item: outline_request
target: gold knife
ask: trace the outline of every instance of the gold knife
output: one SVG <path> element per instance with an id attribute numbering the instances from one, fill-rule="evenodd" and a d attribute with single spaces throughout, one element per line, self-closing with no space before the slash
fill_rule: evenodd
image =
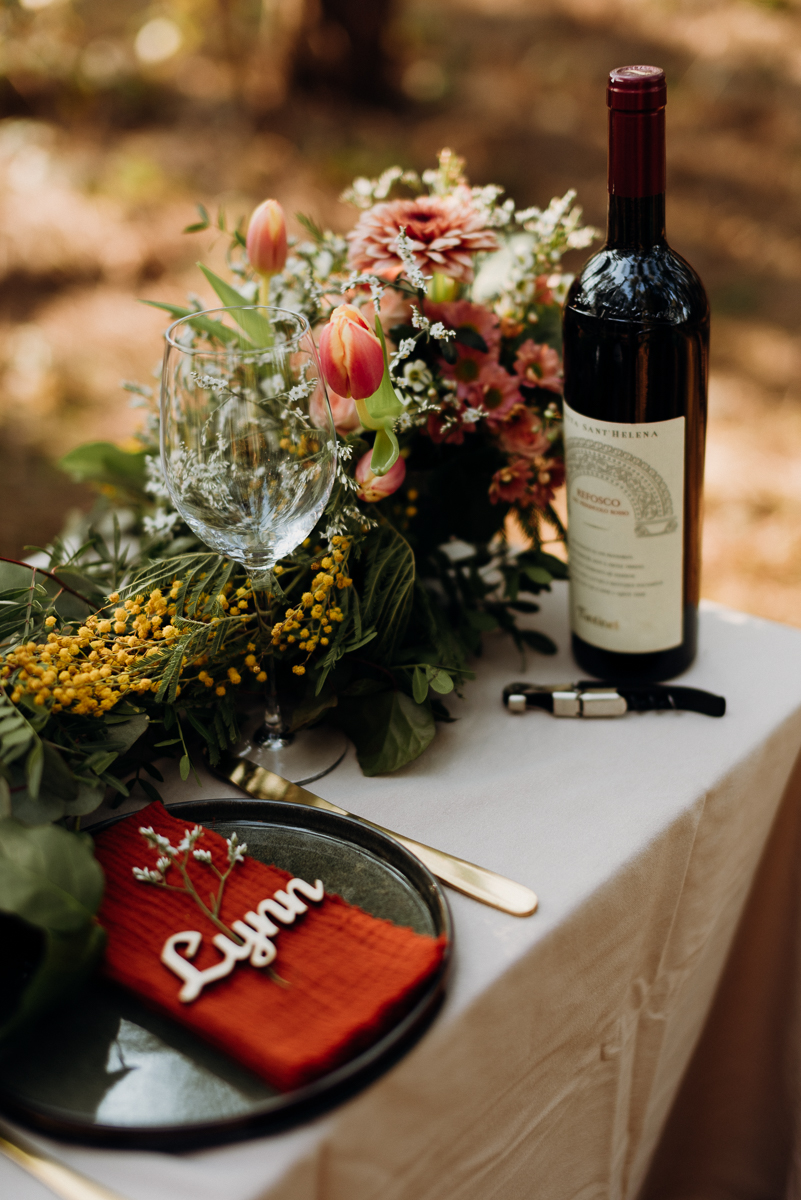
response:
<path id="1" fill-rule="evenodd" d="M 47 1187 L 63 1200 L 125 1200 L 122 1196 L 80 1174 L 69 1167 L 41 1154 L 32 1147 L 16 1139 L 12 1141 L 6 1129 L 6 1136 L 0 1135 L 0 1152 Z"/>
<path id="2" fill-rule="evenodd" d="M 537 909 L 538 898 L 532 890 L 491 871 L 406 837 L 362 817 L 357 816 L 272 772 L 246 759 L 239 759 L 233 769 L 226 770 L 226 778 L 254 798 L 287 802 L 314 807 L 352 818 L 393 838 L 421 860 L 428 870 L 443 882 L 474 899 L 515 916 L 529 916 Z"/>

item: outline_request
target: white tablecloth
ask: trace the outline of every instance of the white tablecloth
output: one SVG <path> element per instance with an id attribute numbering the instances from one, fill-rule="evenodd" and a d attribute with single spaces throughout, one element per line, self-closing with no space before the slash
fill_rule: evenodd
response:
<path id="1" fill-rule="evenodd" d="M 441 728 L 423 758 L 390 778 L 364 779 L 352 755 L 314 789 L 355 812 L 533 886 L 541 898 L 537 915 L 516 920 L 449 891 L 456 931 L 455 961 L 447 1002 L 432 1028 L 401 1062 L 363 1093 L 324 1117 L 287 1133 L 183 1156 L 64 1147 L 39 1139 L 38 1145 L 133 1200 L 563 1200 L 637 1196 L 709 1011 L 784 793 L 784 825 L 777 835 L 784 893 L 766 866 L 717 1001 L 729 1040 L 709 1047 L 706 1034 L 685 1083 L 687 1112 L 697 1116 L 683 1127 L 679 1105 L 664 1142 L 653 1197 L 768 1197 L 760 1172 L 782 1173 L 790 1141 L 767 1132 L 750 1155 L 739 1136 L 748 1187 L 737 1174 L 728 1190 L 720 1185 L 709 1147 L 726 1161 L 710 1115 L 704 1138 L 695 1135 L 710 1093 L 728 1096 L 738 1077 L 719 1073 L 720 1056 L 739 1055 L 764 1075 L 765 1004 L 774 1034 L 789 1005 L 768 1004 L 787 965 L 787 935 L 767 947 L 763 934 L 793 908 L 793 832 L 801 781 L 786 791 L 801 743 L 801 631 L 708 605 L 702 613 L 700 658 L 681 681 L 726 695 L 729 713 L 721 721 L 692 713 L 649 713 L 608 721 L 559 721 L 539 712 L 513 718 L 500 705 L 501 686 L 513 679 L 565 682 L 580 674 L 569 656 L 565 588 L 558 584 L 537 621 L 562 647 L 556 660 L 531 655 L 525 673 L 511 644 L 491 637 L 464 699 L 450 705 L 459 722 Z M 19 1200 L 43 1200 L 47 1192 L 8 1163 L 0 1162 L 0 1193 Z M 189 783 L 185 796 L 225 795 L 226 787 Z M 726 1129 L 749 1126 L 753 1115 L 743 1100 Z M 705 1189 L 694 1191 L 694 1170 L 705 1171 Z"/>

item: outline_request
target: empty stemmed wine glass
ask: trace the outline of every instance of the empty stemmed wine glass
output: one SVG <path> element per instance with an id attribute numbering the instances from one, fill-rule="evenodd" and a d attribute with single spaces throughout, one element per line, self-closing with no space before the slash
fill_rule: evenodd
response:
<path id="1" fill-rule="evenodd" d="M 189 314 L 167 329 L 161 392 L 161 460 L 164 477 L 175 508 L 203 543 L 246 567 L 255 590 L 276 588 L 273 567 L 307 538 L 322 515 L 334 482 L 337 458 L 336 433 L 309 324 L 300 314 L 276 308 L 244 305 Z M 268 654 L 268 694 L 264 720 L 237 753 L 297 782 L 307 782 L 325 773 L 341 759 L 346 743 L 336 730 L 310 731 L 302 739 L 285 731 L 276 695 L 274 655 Z"/>

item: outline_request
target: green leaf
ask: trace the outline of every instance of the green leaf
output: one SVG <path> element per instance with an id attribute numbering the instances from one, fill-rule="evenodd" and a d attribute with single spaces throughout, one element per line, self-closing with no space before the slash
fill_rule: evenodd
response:
<path id="1" fill-rule="evenodd" d="M 115 725 L 109 744 L 109 748 L 113 747 L 119 753 L 126 751 L 145 733 L 149 724 L 149 717 L 143 713 L 138 713 L 123 722 Z"/>
<path id="2" fill-rule="evenodd" d="M 424 702 L 428 694 L 428 689 L 429 681 L 426 673 L 421 667 L 415 667 L 413 674 L 412 686 L 413 690 L 413 697 L 416 703 L 421 704 Z"/>
<path id="3" fill-rule="evenodd" d="M 300 212 L 295 212 L 295 218 L 318 245 L 325 241 L 325 234 L 322 228 L 309 216 Z"/>
<path id="4" fill-rule="evenodd" d="M 238 342 L 241 335 L 227 326 L 204 315 L 198 314 L 196 310 L 181 306 L 161 302 L 142 300 L 140 302 L 167 312 L 177 320 L 185 317 L 191 318 L 188 322 L 195 330 L 205 333 L 212 338 L 225 342 Z"/>
<path id="5" fill-rule="evenodd" d="M 58 466 L 78 482 L 109 485 L 125 489 L 138 497 L 145 498 L 144 486 L 146 481 L 145 460 L 145 451 L 129 453 L 110 443 L 96 442 L 79 446 L 59 460 Z"/>
<path id="6" fill-rule="evenodd" d="M 242 308 L 249 303 L 237 290 L 200 262 L 199 267 L 225 306 L 240 309 L 230 314 L 250 340 L 259 348 L 268 348 L 274 345 L 274 332 L 271 324 L 260 312 L 252 308 Z"/>
<path id="7" fill-rule="evenodd" d="M 99 751 L 88 758 L 85 763 L 85 767 L 95 772 L 96 774 L 101 775 L 107 770 L 118 757 L 117 752 L 107 752 Z"/>
<path id="8" fill-rule="evenodd" d="M 188 754 L 185 754 L 180 758 L 179 769 L 180 776 L 183 781 L 186 781 L 189 775 L 191 768 L 191 763 Z"/>
<path id="9" fill-rule="evenodd" d="M 203 231 L 209 228 L 211 220 L 207 210 L 203 204 L 197 202 L 196 207 L 201 221 L 186 226 L 183 230 L 184 233 L 190 233 Z"/>
<path id="10" fill-rule="evenodd" d="M 527 646 L 536 651 L 545 655 L 553 655 L 557 653 L 557 646 L 549 637 L 537 631 L 529 630 L 517 630 L 517 635 Z"/>
<path id="11" fill-rule="evenodd" d="M 397 460 L 399 453 L 399 442 L 393 429 L 379 428 L 376 433 L 370 464 L 370 468 L 376 476 L 383 476 L 388 472 Z"/>
<path id="12" fill-rule="evenodd" d="M 433 690 L 441 694 L 447 694 L 454 690 L 453 678 L 447 672 L 437 668 L 427 668 L 426 673 L 431 686 Z"/>
<path id="13" fill-rule="evenodd" d="M 41 741 L 37 737 L 26 760 L 26 777 L 28 792 L 34 800 L 38 797 L 44 763 L 44 749 Z"/>
<path id="14" fill-rule="evenodd" d="M 11 817 L 0 821 L 0 910 L 13 913 L 41 928 L 66 933 L 74 932 L 90 921 L 101 900 L 103 888 L 103 873 L 93 855 L 90 842 L 57 826 L 50 825 L 27 828 Z"/>
<path id="15" fill-rule="evenodd" d="M 553 580 L 553 575 L 542 566 L 523 565 L 523 572 L 532 582 L 541 586 L 548 586 Z"/>
<path id="16" fill-rule="evenodd" d="M 378 631 L 371 656 L 376 655 L 378 660 L 391 659 L 395 646 L 401 643 L 411 614 L 416 570 L 414 553 L 405 538 L 391 526 L 386 525 L 370 534 L 368 539 L 367 568 L 362 597 L 362 617 L 364 625 Z"/>
<path id="17" fill-rule="evenodd" d="M 482 611 L 474 610 L 467 610 L 466 614 L 467 620 L 471 627 L 480 632 L 491 632 L 498 628 L 498 620 L 490 614 Z"/>
<path id="18" fill-rule="evenodd" d="M 76 817 L 87 815 L 93 812 L 99 807 L 103 800 L 105 792 L 105 787 L 102 782 L 76 777 L 78 784 L 77 794 L 73 800 L 64 799 L 64 806 L 67 815 Z"/>
<path id="19" fill-rule="evenodd" d="M 354 699 L 342 698 L 332 717 L 353 740 L 356 747 L 358 759 L 364 774 L 370 776 L 392 772 L 418 757 L 431 742 L 435 734 L 435 725 L 429 704 L 417 704 L 412 698 L 400 691 L 387 691 Z"/>
<path id="20" fill-rule="evenodd" d="M 103 873 L 92 852 L 90 840 L 55 826 L 27 828 L 12 818 L 0 819 L 0 937 L 4 950 L 4 1019 L 0 1027 L 0 1047 L 8 1046 L 19 1031 L 76 990 L 94 967 L 104 946 L 104 932 L 93 918 L 102 897 Z"/>
<path id="21" fill-rule="evenodd" d="M 162 802 L 162 798 L 161 795 L 154 785 L 153 785 L 148 781 L 140 777 L 138 783 L 147 796 L 152 801 Z"/>

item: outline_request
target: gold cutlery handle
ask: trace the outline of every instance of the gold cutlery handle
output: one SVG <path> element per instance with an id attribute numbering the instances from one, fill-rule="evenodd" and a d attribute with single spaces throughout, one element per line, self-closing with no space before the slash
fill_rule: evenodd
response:
<path id="1" fill-rule="evenodd" d="M 27 1147 L 0 1135 L 0 1152 L 47 1187 L 63 1200 L 125 1200 L 120 1195 L 78 1173 L 71 1168 L 54 1160 L 40 1154 L 31 1147 Z"/>
<path id="2" fill-rule="evenodd" d="M 301 804 L 349 816 L 391 837 L 419 858 L 430 871 L 443 882 L 474 899 L 515 916 L 529 916 L 536 910 L 538 903 L 537 895 L 528 888 L 487 869 L 408 838 L 362 817 L 357 816 L 260 766 L 245 759 L 239 759 L 227 777 L 230 781 L 255 798 Z"/>

